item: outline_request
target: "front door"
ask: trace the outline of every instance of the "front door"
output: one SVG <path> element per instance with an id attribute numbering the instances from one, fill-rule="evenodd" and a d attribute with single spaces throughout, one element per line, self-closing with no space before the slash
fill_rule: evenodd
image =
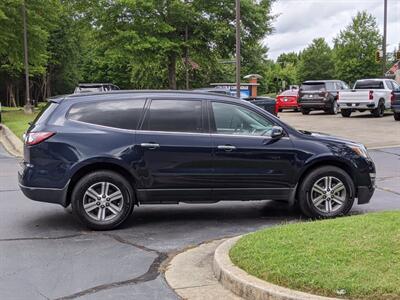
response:
<path id="1" fill-rule="evenodd" d="M 228 102 L 216 102 L 210 102 L 212 139 L 214 158 L 214 175 L 213 196 L 215 200 L 257 200 L 261 199 L 278 200 L 287 200 L 294 187 L 294 178 L 295 154 L 292 143 L 287 135 L 276 139 L 270 137 L 271 129 L 275 125 L 273 121 L 253 110 L 241 105 Z"/>
<path id="2" fill-rule="evenodd" d="M 197 201 L 211 201 L 211 191 L 210 186 L 212 179 L 212 150 L 210 134 L 204 124 L 208 124 L 203 117 L 203 100 L 152 99 L 148 106 L 140 129 L 136 132 L 135 147 L 139 160 L 136 164 L 138 177 L 137 190 L 141 203 L 176 203 L 180 201 L 186 201 L 190 202 Z"/>

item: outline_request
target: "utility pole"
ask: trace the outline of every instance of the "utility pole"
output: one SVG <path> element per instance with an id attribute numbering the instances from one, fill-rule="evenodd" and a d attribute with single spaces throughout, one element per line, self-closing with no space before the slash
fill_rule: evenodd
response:
<path id="1" fill-rule="evenodd" d="M 387 37 L 387 4 L 388 6 L 387 0 L 384 0 L 384 26 L 383 35 L 382 54 L 382 72 L 384 76 L 386 72 L 387 50 L 386 52 Z"/>
<path id="2" fill-rule="evenodd" d="M 24 54 L 25 76 L 25 85 L 26 99 L 24 109 L 25 113 L 29 114 L 33 113 L 33 108 L 30 97 L 29 80 L 29 72 L 28 51 L 27 32 L 26 11 L 25 1 L 23 1 L 22 4 L 23 27 L 24 49 Z"/>
<path id="3" fill-rule="evenodd" d="M 185 84 L 186 90 L 189 90 L 189 51 L 188 40 L 189 36 L 188 29 L 188 25 L 186 21 L 185 32 Z M 187 0 L 185 0 L 185 4 L 188 5 L 189 1 Z"/>
<path id="4" fill-rule="evenodd" d="M 237 98 L 240 98 L 240 87 L 241 75 L 240 77 L 241 71 L 241 63 L 240 34 L 241 25 L 240 4 L 240 0 L 236 0 L 236 94 Z"/>
<path id="5" fill-rule="evenodd" d="M 186 90 L 189 90 L 189 47 L 187 43 L 188 43 L 188 25 L 186 25 L 185 30 L 185 41 L 186 45 L 185 52 L 185 76 L 186 86 Z"/>

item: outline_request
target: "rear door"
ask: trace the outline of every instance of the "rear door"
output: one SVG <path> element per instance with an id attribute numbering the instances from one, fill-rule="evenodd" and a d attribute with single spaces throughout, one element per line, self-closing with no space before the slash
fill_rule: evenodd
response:
<path id="1" fill-rule="evenodd" d="M 137 131 L 135 144 L 138 161 L 136 165 L 138 177 L 138 192 L 141 202 L 150 203 L 158 203 L 169 202 L 176 203 L 180 201 L 206 201 L 211 199 L 212 165 L 212 153 L 211 140 L 204 111 L 204 101 L 196 99 L 184 99 L 162 98 L 164 99 L 149 99 L 141 128 Z"/>
<path id="2" fill-rule="evenodd" d="M 257 112 L 237 103 L 210 101 L 210 118 L 214 156 L 214 168 L 213 199 L 218 200 L 257 200 L 262 199 L 287 200 L 294 186 L 293 179 L 295 173 L 294 169 L 296 164 L 295 155 L 292 143 L 287 136 L 275 140 L 269 136 L 274 123 Z"/>

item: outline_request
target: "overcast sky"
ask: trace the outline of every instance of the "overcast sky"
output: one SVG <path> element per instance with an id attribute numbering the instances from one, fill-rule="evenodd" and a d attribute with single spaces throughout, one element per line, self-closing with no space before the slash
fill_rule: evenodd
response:
<path id="1" fill-rule="evenodd" d="M 379 28 L 383 33 L 383 6 L 384 0 L 278 0 L 273 6 L 272 14 L 277 16 L 273 24 L 275 29 L 273 34 L 267 37 L 264 41 L 269 48 L 269 58 L 276 59 L 280 53 L 293 51 L 297 52 L 303 49 L 315 38 L 320 37 L 324 37 L 331 46 L 333 38 L 346 26 L 351 22 L 351 17 L 356 15 L 357 11 L 365 10 L 377 18 Z M 388 51 L 394 49 L 400 41 L 400 0 L 388 0 Z"/>

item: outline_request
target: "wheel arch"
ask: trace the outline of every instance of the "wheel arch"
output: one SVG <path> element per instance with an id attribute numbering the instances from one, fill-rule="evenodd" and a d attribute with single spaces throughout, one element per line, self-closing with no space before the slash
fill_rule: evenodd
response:
<path id="1" fill-rule="evenodd" d="M 343 161 L 332 158 L 322 158 L 324 159 L 317 160 L 309 164 L 301 173 L 298 179 L 296 189 L 294 194 L 294 198 L 292 201 L 293 203 L 297 201 L 298 201 L 299 196 L 298 194 L 300 190 L 302 184 L 307 175 L 311 173 L 313 171 L 321 167 L 329 166 L 333 166 L 341 169 L 347 173 L 353 181 L 354 189 L 354 197 L 356 197 L 356 185 L 357 187 L 356 177 L 353 171 L 351 166 L 347 163 L 343 162 Z"/>
<path id="2" fill-rule="evenodd" d="M 82 166 L 74 172 L 72 176 L 68 185 L 67 193 L 66 198 L 66 207 L 71 203 L 71 198 L 72 192 L 79 179 L 85 176 L 90 173 L 97 171 L 103 170 L 112 171 L 117 173 L 125 178 L 130 183 L 134 193 L 135 193 L 135 200 L 134 204 L 138 204 L 138 202 L 135 188 L 133 183 L 135 182 L 135 178 L 128 170 L 117 163 L 108 161 L 98 161 L 92 162 L 86 164 Z"/>

